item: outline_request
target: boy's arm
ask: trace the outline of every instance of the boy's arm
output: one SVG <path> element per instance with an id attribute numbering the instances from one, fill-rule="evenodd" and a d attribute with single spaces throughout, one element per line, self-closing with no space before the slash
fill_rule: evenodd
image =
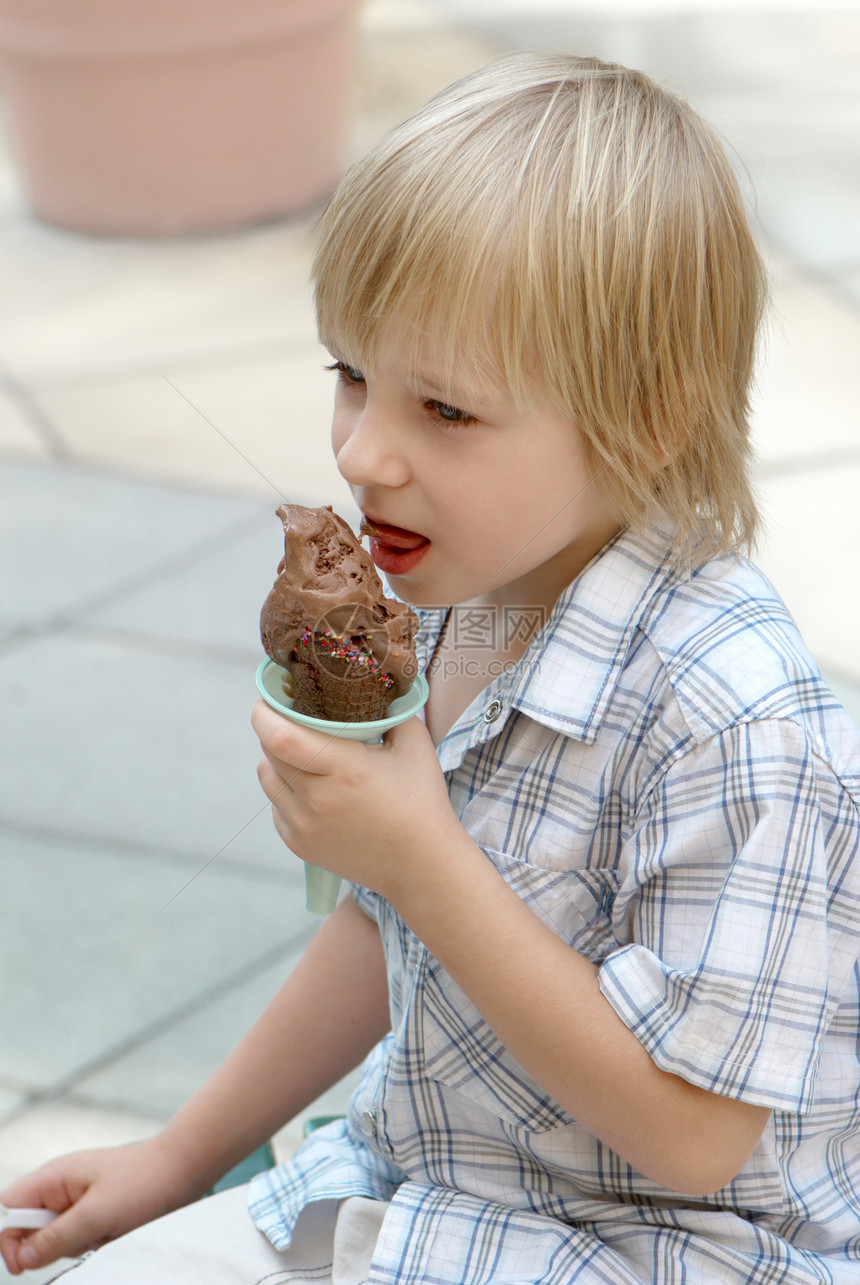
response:
<path id="1" fill-rule="evenodd" d="M 390 1027 L 385 961 L 377 926 L 360 910 L 352 898 L 346 898 L 324 922 L 292 973 L 261 1017 L 225 1062 L 167 1125 L 161 1137 L 199 1195 L 359 1063 Z"/>
<path id="2" fill-rule="evenodd" d="M 756 1146 L 770 1114 L 768 1109 L 711 1093 L 659 1068 L 600 991 L 596 967 L 561 940 L 530 911 L 463 830 L 453 829 L 443 858 L 437 845 L 427 851 L 427 886 L 413 879 L 388 894 L 407 923 L 448 971 L 521 1066 L 570 1114 L 642 1173 L 668 1189 L 692 1195 L 710 1194 L 732 1180 Z"/>
<path id="3" fill-rule="evenodd" d="M 360 1062 L 389 1028 L 387 980 L 378 928 L 348 897 L 320 928 L 302 958 L 267 1009 L 231 1055 L 156 1137 L 129 1146 L 68 1155 L 13 1183 L 1 1196 L 7 1206 L 43 1206 L 62 1213 L 50 1226 L 35 1233 L 7 1230 L 0 1241 L 6 1263 L 13 1274 L 81 1253 L 202 1196 L 222 1176 Z"/>

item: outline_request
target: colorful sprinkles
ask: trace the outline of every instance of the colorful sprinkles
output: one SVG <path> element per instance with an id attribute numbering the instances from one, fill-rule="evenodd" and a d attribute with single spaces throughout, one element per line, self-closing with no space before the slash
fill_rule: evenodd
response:
<path id="1" fill-rule="evenodd" d="M 379 680 L 380 684 L 388 689 L 394 688 L 394 681 L 390 674 L 381 671 L 379 663 L 375 657 L 353 642 L 329 632 L 319 633 L 306 628 L 298 641 L 297 647 L 310 651 L 315 646 L 327 651 L 334 657 L 354 662 Z"/>

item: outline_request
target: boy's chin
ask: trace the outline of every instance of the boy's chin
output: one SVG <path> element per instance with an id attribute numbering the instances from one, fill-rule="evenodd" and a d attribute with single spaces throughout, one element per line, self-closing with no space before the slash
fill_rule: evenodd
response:
<path id="1" fill-rule="evenodd" d="M 447 609 L 463 601 L 446 595 L 431 585 L 425 586 L 412 582 L 409 577 L 393 575 L 382 572 L 383 578 L 397 598 L 418 610 Z"/>

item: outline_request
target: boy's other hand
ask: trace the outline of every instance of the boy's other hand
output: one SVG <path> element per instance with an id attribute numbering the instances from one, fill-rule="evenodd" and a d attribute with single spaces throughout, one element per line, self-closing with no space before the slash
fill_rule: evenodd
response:
<path id="1" fill-rule="evenodd" d="M 289 848 L 302 859 L 376 891 L 394 902 L 399 884 L 421 876 L 420 865 L 432 865 L 433 853 L 445 846 L 446 836 L 463 833 L 449 801 L 446 783 L 427 728 L 417 716 L 389 730 L 381 744 L 371 745 L 341 739 L 291 723 L 260 701 L 255 705 L 251 720 L 265 754 L 257 772 L 264 791 L 272 803 L 276 829 Z"/>
<path id="2" fill-rule="evenodd" d="M 76 1258 L 187 1202 L 195 1193 L 187 1195 L 180 1192 L 180 1177 L 156 1138 L 124 1147 L 81 1152 L 63 1156 L 11 1184 L 0 1196 L 0 1203 L 10 1208 L 25 1207 L 46 1208 L 59 1214 L 47 1227 L 34 1231 L 11 1228 L 0 1233 L 0 1252 L 11 1275 L 45 1266 L 60 1258 Z"/>

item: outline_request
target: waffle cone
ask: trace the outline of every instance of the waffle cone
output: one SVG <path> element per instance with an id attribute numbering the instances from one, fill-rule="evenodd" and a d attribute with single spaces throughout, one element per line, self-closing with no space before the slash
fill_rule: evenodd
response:
<path id="1" fill-rule="evenodd" d="M 382 682 L 377 674 L 357 674 L 349 662 L 327 657 L 325 667 L 313 660 L 294 660 L 291 665 L 293 708 L 301 714 L 336 722 L 364 722 L 385 718 L 395 693 Z"/>

